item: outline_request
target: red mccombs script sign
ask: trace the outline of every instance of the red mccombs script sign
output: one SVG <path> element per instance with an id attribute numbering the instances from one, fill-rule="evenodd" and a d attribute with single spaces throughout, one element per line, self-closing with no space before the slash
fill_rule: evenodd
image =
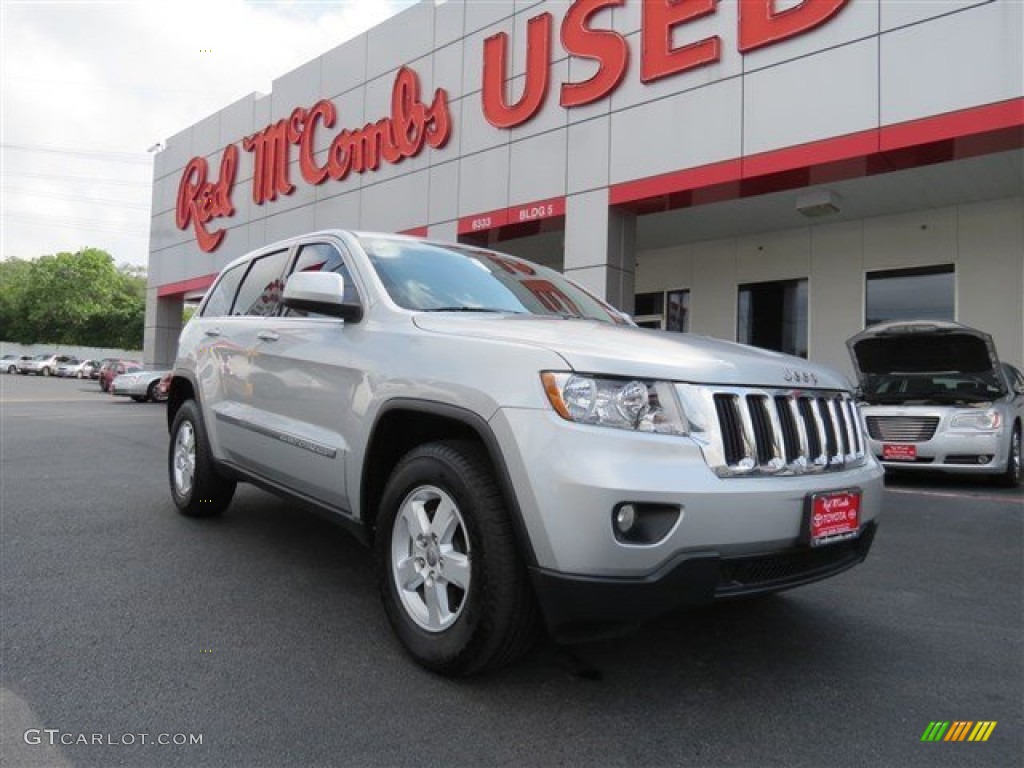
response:
<path id="1" fill-rule="evenodd" d="M 315 185 L 378 169 L 382 162 L 393 164 L 420 153 L 425 145 L 439 150 L 448 142 L 452 127 L 446 91 L 438 87 L 429 106 L 421 101 L 419 77 L 405 66 L 397 73 L 392 92 L 391 115 L 356 130 L 343 129 L 332 138 L 325 160 L 316 159 L 317 131 L 334 128 L 339 116 L 332 102 L 323 99 L 309 108 L 298 107 L 288 116 L 241 140 L 242 149 L 253 154 L 252 200 L 259 205 L 295 190 L 289 171 L 294 150 L 298 153 L 300 175 L 307 184 Z M 512 128 L 533 118 L 543 106 L 551 89 L 554 19 L 550 12 L 541 12 L 527 20 L 526 72 L 518 99 L 509 99 L 509 35 L 500 32 L 484 40 L 481 104 L 485 119 L 497 128 Z M 716 35 L 687 40 L 685 24 L 717 13 L 718 0 L 642 0 L 640 40 L 640 81 L 650 82 L 715 63 L 721 59 L 722 39 Z M 625 6 L 628 0 L 575 0 L 566 11 L 559 29 L 559 42 L 569 57 L 596 61 L 597 72 L 584 81 L 559 83 L 559 104 L 568 110 L 608 97 L 623 81 L 631 52 L 628 38 L 613 29 L 595 26 L 595 16 L 604 10 Z M 217 178 L 210 178 L 207 160 L 194 157 L 184 169 L 177 194 L 176 223 L 180 230 L 192 225 L 199 248 L 207 253 L 219 247 L 226 231 L 210 228 L 211 221 L 234 215 L 231 197 L 238 165 L 238 148 L 233 143 L 224 149 Z M 736 47 L 742 55 L 805 33 L 833 18 L 851 0 L 808 0 L 776 10 L 778 0 L 738 0 Z"/>
<path id="2" fill-rule="evenodd" d="M 441 149 L 451 136 L 451 119 L 445 89 L 436 89 L 431 105 L 422 104 L 419 78 L 413 70 L 403 66 L 397 73 L 392 92 L 391 115 L 356 130 L 342 129 L 331 141 L 324 160 L 318 161 L 315 153 L 318 131 L 333 128 L 338 118 L 336 107 L 328 100 L 321 100 L 308 109 L 299 106 L 290 115 L 243 139 L 241 148 L 253 154 L 252 200 L 259 205 L 295 191 L 290 171 L 293 150 L 297 150 L 301 175 L 306 183 L 317 186 L 329 178 L 340 182 L 349 175 L 378 169 L 382 161 L 393 164 L 419 154 L 425 146 Z M 208 179 L 209 169 L 205 157 L 193 158 L 185 168 L 179 185 L 176 204 L 176 224 L 180 230 L 192 225 L 198 246 L 206 253 L 219 247 L 226 233 L 224 229 L 212 231 L 207 227 L 213 219 L 234 215 L 231 196 L 237 171 L 238 147 L 232 143 L 224 149 L 217 180 Z"/>

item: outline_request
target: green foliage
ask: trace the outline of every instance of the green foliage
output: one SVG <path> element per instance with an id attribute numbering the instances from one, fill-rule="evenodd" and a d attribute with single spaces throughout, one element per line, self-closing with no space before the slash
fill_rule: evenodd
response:
<path id="1" fill-rule="evenodd" d="M 100 249 L 87 248 L 74 253 L 65 252 L 42 256 L 30 262 L 11 258 L 0 263 L 0 338 L 25 344 L 44 343 L 138 349 L 142 347 L 144 323 L 146 279 L 144 271 L 137 267 L 116 267 L 110 254 Z"/>

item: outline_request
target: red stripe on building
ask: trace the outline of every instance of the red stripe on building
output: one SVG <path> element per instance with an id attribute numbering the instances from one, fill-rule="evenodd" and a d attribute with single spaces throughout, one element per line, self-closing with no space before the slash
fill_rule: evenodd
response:
<path id="1" fill-rule="evenodd" d="M 207 275 L 173 283 L 165 284 L 158 287 L 158 296 L 162 297 L 178 295 L 184 295 L 191 292 L 204 291 L 213 283 L 217 276 L 217 273 Z"/>

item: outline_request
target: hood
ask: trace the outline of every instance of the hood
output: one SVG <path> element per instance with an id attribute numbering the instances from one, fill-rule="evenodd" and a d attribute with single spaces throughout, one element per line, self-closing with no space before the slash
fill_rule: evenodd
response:
<path id="1" fill-rule="evenodd" d="M 999 362 L 991 335 L 959 323 L 948 321 L 894 321 L 873 326 L 846 341 L 861 387 L 866 386 L 869 377 L 875 375 L 956 373 L 989 374 L 999 379 Z"/>
<path id="2" fill-rule="evenodd" d="M 574 371 L 634 378 L 742 386 L 791 387 L 849 390 L 850 384 L 841 374 L 829 368 L 795 357 L 771 351 L 695 335 L 650 330 L 586 320 L 565 319 L 535 315 L 422 313 L 414 316 L 414 323 L 421 329 L 432 332 L 506 341 L 542 347 L 562 357 Z"/>

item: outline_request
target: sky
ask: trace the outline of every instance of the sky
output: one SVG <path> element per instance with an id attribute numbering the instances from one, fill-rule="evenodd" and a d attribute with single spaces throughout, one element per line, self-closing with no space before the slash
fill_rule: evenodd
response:
<path id="1" fill-rule="evenodd" d="M 273 79 L 341 44 L 411 4 L 413 0 L 297 0 L 278 2 L 259 0 L 120 0 L 0 0 L 0 258 L 26 258 L 96 246 L 110 252 L 117 264 L 147 264 L 154 145 L 251 92 L 269 93 Z"/>

